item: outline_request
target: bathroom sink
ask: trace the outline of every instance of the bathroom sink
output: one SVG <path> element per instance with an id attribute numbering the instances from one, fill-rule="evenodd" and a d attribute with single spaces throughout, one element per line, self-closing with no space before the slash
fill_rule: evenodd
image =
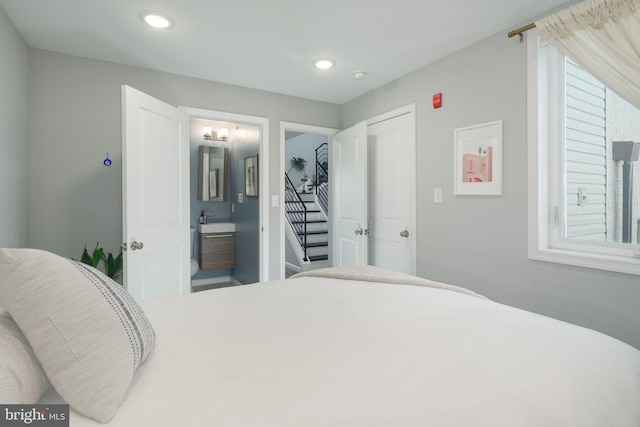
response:
<path id="1" fill-rule="evenodd" d="M 231 232 L 235 232 L 235 224 L 230 222 L 212 222 L 214 223 L 199 224 L 198 229 L 200 233 L 210 233 Z"/>

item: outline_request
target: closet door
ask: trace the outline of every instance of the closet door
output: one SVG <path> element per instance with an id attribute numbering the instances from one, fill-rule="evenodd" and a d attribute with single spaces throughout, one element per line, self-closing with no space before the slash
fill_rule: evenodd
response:
<path id="1" fill-rule="evenodd" d="M 370 229 L 369 240 L 369 264 L 380 267 L 408 274 L 416 274 L 415 262 L 416 235 L 415 212 L 416 188 L 416 176 L 415 123 L 413 114 L 410 112 L 372 123 L 368 126 L 369 178 L 368 224 Z"/>
<path id="2" fill-rule="evenodd" d="M 189 133 L 187 113 L 128 86 L 122 86 L 123 158 L 123 229 L 124 261 L 123 284 L 135 299 L 141 300 L 164 296 L 186 294 L 190 292 L 189 183 Z"/>
<path id="3" fill-rule="evenodd" d="M 331 201 L 329 205 L 331 222 L 330 262 L 332 266 L 364 265 L 368 264 L 368 253 L 367 198 L 368 194 L 367 175 L 368 166 L 367 143 L 367 128 L 365 122 L 360 122 L 352 127 L 334 135 L 330 146 L 329 179 Z"/>

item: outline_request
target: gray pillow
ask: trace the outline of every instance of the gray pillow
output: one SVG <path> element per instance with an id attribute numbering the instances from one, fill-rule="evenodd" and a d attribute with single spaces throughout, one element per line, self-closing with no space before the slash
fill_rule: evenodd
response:
<path id="1" fill-rule="evenodd" d="M 31 347 L 10 315 L 4 308 L 0 307 L 0 404 L 35 404 L 50 386 L 39 362 L 35 356 Z"/>
<path id="2" fill-rule="evenodd" d="M 98 421 L 105 423 L 113 418 L 137 369 L 146 359 L 155 345 L 156 338 L 152 326 L 139 306 L 123 287 L 92 267 L 45 251 L 33 249 L 0 249 L 0 296 L 4 305 L 27 338 L 51 383 L 59 394 L 77 411 Z"/>

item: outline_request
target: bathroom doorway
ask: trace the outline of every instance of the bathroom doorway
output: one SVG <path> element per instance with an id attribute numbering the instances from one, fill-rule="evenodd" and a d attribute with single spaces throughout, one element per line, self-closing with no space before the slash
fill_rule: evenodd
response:
<path id="1" fill-rule="evenodd" d="M 191 203 L 190 216 L 191 226 L 199 227 L 201 211 L 206 210 L 208 215 L 213 215 L 213 222 L 232 223 L 235 229 L 235 267 L 204 271 L 201 268 L 192 280 L 193 290 L 198 290 L 235 284 L 247 284 L 269 279 L 268 264 L 268 246 L 269 242 L 268 229 L 263 225 L 268 223 L 268 149 L 268 120 L 264 118 L 190 108 L 183 108 L 190 115 Z M 225 200 L 207 201 L 198 200 L 199 160 L 200 146 L 225 148 L 228 153 L 228 170 L 225 176 L 228 180 L 227 195 Z M 245 159 L 258 156 L 258 190 L 256 196 L 246 196 L 245 191 Z M 194 256 L 196 260 L 200 260 L 201 234 L 196 232 Z"/>

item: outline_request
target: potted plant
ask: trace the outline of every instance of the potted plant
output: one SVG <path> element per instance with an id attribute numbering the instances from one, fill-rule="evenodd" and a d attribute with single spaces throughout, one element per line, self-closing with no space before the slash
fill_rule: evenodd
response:
<path id="1" fill-rule="evenodd" d="M 293 169 L 303 173 L 303 178 L 301 178 L 302 185 L 297 190 L 303 193 L 306 193 L 308 189 L 307 180 L 308 182 L 308 177 L 306 173 L 306 167 L 307 161 L 300 157 L 292 157 L 290 161 L 290 167 L 287 174 Z"/>
<path id="2" fill-rule="evenodd" d="M 288 174 L 292 169 L 300 172 L 304 172 L 303 173 L 306 178 L 306 166 L 307 162 L 304 158 L 298 157 L 292 157 L 290 160 L 290 167 L 286 174 Z"/>
<path id="3" fill-rule="evenodd" d="M 95 268 L 99 268 L 99 264 L 102 263 L 103 271 L 107 276 L 115 280 L 119 279 L 121 276 L 123 267 L 122 250 L 115 258 L 111 252 L 105 252 L 103 248 L 99 247 L 99 242 L 96 246 L 91 255 L 89 253 L 85 245 L 80 261 Z"/>

